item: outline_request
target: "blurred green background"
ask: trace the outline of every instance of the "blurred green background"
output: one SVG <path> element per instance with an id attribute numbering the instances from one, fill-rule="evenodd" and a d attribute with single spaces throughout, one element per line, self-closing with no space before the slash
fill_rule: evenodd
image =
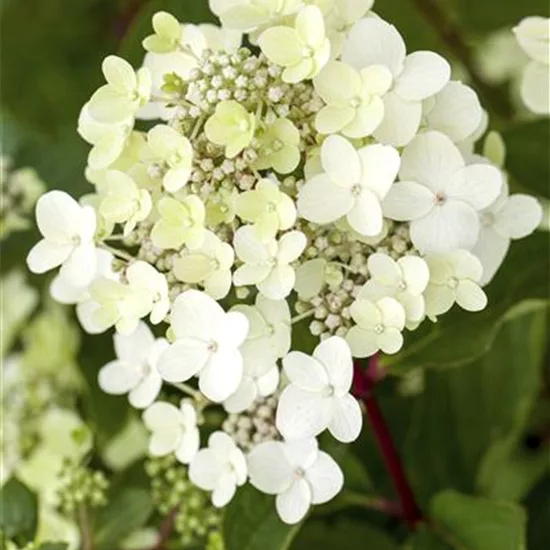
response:
<path id="1" fill-rule="evenodd" d="M 425 507 L 436 492 L 449 487 L 469 493 L 523 502 L 529 512 L 529 549 L 544 550 L 550 547 L 550 455 L 548 441 L 550 382 L 547 315 L 549 234 L 539 233 L 512 247 L 511 255 L 489 291 L 490 308 L 476 317 L 455 312 L 429 331 L 418 331 L 392 366 L 406 378 L 383 384 L 381 399 L 420 501 Z M 139 42 L 149 32 L 151 15 L 160 9 L 170 11 L 187 23 L 211 20 L 206 0 L 1 0 L 0 104 L 2 153 L 12 157 L 15 167 L 33 166 L 50 188 L 64 189 L 76 197 L 92 189 L 83 176 L 89 147 L 75 132 L 80 108 L 102 81 L 100 63 L 107 54 L 117 53 L 138 66 L 144 54 Z M 512 188 L 548 199 L 550 174 L 548 121 L 531 118 L 516 103 L 514 78 L 494 78 L 506 56 L 490 54 L 491 37 L 502 28 L 510 28 L 526 15 L 550 15 L 548 0 L 436 0 L 450 26 L 436 24 L 424 0 L 376 0 L 375 11 L 398 27 L 410 50 L 433 49 L 451 59 L 456 74 L 471 82 L 464 60 L 483 79 L 483 90 L 477 88 L 485 108 L 492 114 L 492 126 L 503 134 L 508 150 L 507 164 Z M 82 369 L 90 385 L 85 408 L 98 429 L 100 442 L 116 432 L 126 422 L 126 403 L 99 393 L 95 380 L 98 367 L 111 357 L 107 338 L 85 339 L 81 355 Z M 2 274 L 21 264 L 37 236 L 33 230 L 11 236 L 2 246 Z M 390 491 L 368 433 L 355 451 L 368 468 L 371 481 L 378 491 Z M 423 379 L 424 392 L 406 397 L 395 389 L 414 380 L 417 366 L 435 367 Z M 328 535 L 319 524 L 298 537 L 295 548 L 311 548 Z M 442 549 L 446 546 L 429 546 L 428 536 L 414 549 Z M 376 550 L 392 548 L 383 537 Z M 380 522 L 376 515 L 368 520 L 377 528 Z M 457 35 L 466 50 L 456 49 Z M 367 535 L 360 529 L 356 539 Z"/>

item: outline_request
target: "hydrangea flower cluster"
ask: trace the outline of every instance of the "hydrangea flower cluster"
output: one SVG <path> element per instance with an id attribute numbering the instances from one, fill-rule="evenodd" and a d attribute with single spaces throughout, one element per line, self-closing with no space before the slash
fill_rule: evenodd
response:
<path id="1" fill-rule="evenodd" d="M 455 305 L 473 313 L 487 306 L 483 289 L 501 264 L 511 240 L 531 234 L 542 218 L 537 200 L 524 195 L 508 195 L 500 155 L 482 156 L 474 153 L 475 142 L 484 134 L 485 114 L 473 89 L 452 79 L 448 61 L 431 51 L 408 52 L 398 29 L 371 12 L 372 0 L 275 1 L 211 0 L 210 5 L 223 27 L 186 25 L 164 11 L 153 16 L 153 34 L 145 39 L 146 59 L 137 71 L 124 60 L 110 55 L 102 64 L 106 82 L 83 107 L 78 130 L 91 146 L 86 174 L 95 191 L 78 202 L 63 192 L 51 191 L 39 199 L 35 215 L 43 238 L 28 254 L 28 267 L 36 274 L 60 268 L 50 288 L 54 298 L 73 305 L 86 331 L 97 334 L 114 327 L 115 358 L 98 372 L 101 389 L 112 394 L 127 394 L 131 406 L 144 410 L 143 421 L 150 433 L 149 452 L 154 457 L 172 456 L 187 468 L 190 482 L 210 493 L 214 507 L 224 507 L 245 482 L 276 498 L 277 511 L 284 522 L 299 523 L 311 505 L 327 502 L 341 490 L 344 476 L 338 464 L 319 447 L 316 437 L 327 430 L 338 441 L 348 443 L 358 438 L 362 425 L 361 407 L 352 394 L 353 361 L 379 353 L 394 354 L 404 346 L 403 332 L 434 321 Z M 224 408 L 229 417 L 204 441 L 199 429 L 210 408 Z M 163 385 L 179 388 L 188 397 L 179 403 L 164 400 Z M 298 334 L 308 330 L 318 343 L 308 350 Z M 241 47 L 242 33 L 247 33 L 251 47 Z"/>

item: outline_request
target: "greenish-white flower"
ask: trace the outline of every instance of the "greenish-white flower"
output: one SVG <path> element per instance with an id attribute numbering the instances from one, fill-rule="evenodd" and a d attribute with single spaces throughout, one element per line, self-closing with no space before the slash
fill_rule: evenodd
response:
<path id="1" fill-rule="evenodd" d="M 266 130 L 260 137 L 261 146 L 258 159 L 256 163 L 256 168 L 260 170 L 272 168 L 277 172 L 281 174 L 288 174 L 294 171 L 300 162 L 300 152 L 299 148 L 300 138 L 300 133 L 294 124 L 289 119 L 277 119 L 274 124 L 268 126 Z"/>
<path id="2" fill-rule="evenodd" d="M 152 82 L 150 70 L 142 68 L 136 72 L 128 62 L 121 58 L 111 55 L 104 60 L 102 68 L 107 84 L 98 89 L 89 100 L 89 113 L 96 121 L 104 123 L 119 123 L 135 115 L 137 111 L 149 101 L 151 93 Z"/>
<path id="3" fill-rule="evenodd" d="M 166 12 L 162 11 L 156 13 L 152 19 L 152 23 L 155 33 L 147 37 L 143 41 L 143 47 L 147 50 L 154 53 L 161 54 L 173 52 L 177 50 L 180 43 L 182 32 L 182 28 L 180 22 L 172 15 Z"/>
<path id="4" fill-rule="evenodd" d="M 146 219 L 149 215 L 152 209 L 152 202 L 151 197 L 148 191 L 144 189 L 139 189 L 133 179 L 125 173 L 117 170 L 111 170 L 106 174 L 105 191 L 105 197 L 102 201 L 99 208 L 101 216 L 108 222 L 124 223 L 124 235 L 130 234 L 135 228 L 138 223 Z"/>
<path id="5" fill-rule="evenodd" d="M 236 212 L 242 220 L 252 223 L 260 239 L 269 239 L 274 237 L 277 231 L 289 229 L 295 223 L 297 214 L 294 202 L 288 195 L 280 190 L 278 185 L 269 179 L 261 179 L 255 189 L 241 194 L 236 200 Z"/>
<path id="6" fill-rule="evenodd" d="M 192 146 L 188 138 L 184 136 L 174 129 L 166 125 L 157 125 L 148 132 L 148 145 L 152 152 L 156 161 L 163 163 L 168 167 L 163 177 L 163 185 L 166 190 L 173 193 L 185 186 L 189 180 L 192 168 L 193 152 Z"/>
<path id="7" fill-rule="evenodd" d="M 324 134 L 328 134 L 340 132 L 344 135 L 351 138 L 361 138 L 370 135 L 382 121 L 384 116 L 384 104 L 381 98 L 389 89 L 392 83 L 392 76 L 388 68 L 382 65 L 371 65 L 359 71 L 341 62 L 335 61 L 328 64 L 314 80 L 315 89 L 327 105 L 316 116 L 315 124 L 318 131 Z"/>
<path id="8" fill-rule="evenodd" d="M 179 249 L 185 244 L 191 248 L 195 248 L 201 245 L 205 234 L 204 222 L 205 218 L 205 207 L 200 198 L 194 195 L 190 195 L 180 200 L 166 197 L 161 199 L 156 205 L 160 217 L 153 227 L 151 234 L 153 244 L 159 248 L 166 249 L 172 248 Z"/>
<path id="9" fill-rule="evenodd" d="M 174 261 L 174 272 L 177 278 L 183 282 L 195 284 L 199 283 L 203 285 L 207 294 L 217 300 L 224 298 L 229 292 L 232 280 L 231 269 L 234 262 L 234 251 L 230 245 L 221 241 L 213 232 L 206 231 L 202 245 L 195 249 L 190 250 L 189 253 Z"/>
<path id="10" fill-rule="evenodd" d="M 263 52 L 272 62 L 285 68 L 282 74 L 284 82 L 295 83 L 312 78 L 318 74 L 328 61 L 330 56 L 330 42 L 325 34 L 325 24 L 321 10 L 315 6 L 306 6 L 298 14 L 295 21 L 294 27 L 278 26 L 270 28 L 263 32 L 259 39 L 259 44 Z"/>
<path id="11" fill-rule="evenodd" d="M 239 103 L 233 100 L 219 102 L 216 107 L 215 112 L 208 120 L 205 125 L 205 132 L 208 139 L 213 143 L 225 147 L 225 154 L 227 158 L 233 158 L 237 155 L 251 143 L 256 127 L 256 120 L 254 115 L 250 113 Z"/>
<path id="12" fill-rule="evenodd" d="M 209 196 L 206 205 L 206 224 L 210 227 L 215 227 L 222 223 L 230 223 L 234 220 L 236 203 L 239 193 L 236 188 L 228 189 L 221 188 L 216 193 Z"/>

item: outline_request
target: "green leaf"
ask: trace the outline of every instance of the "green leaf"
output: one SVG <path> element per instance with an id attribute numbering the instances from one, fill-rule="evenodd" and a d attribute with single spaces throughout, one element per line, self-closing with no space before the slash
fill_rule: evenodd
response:
<path id="1" fill-rule="evenodd" d="M 502 133 L 507 148 L 506 167 L 510 174 L 523 190 L 550 199 L 550 165 L 548 161 L 548 152 L 550 148 L 550 133 L 547 120 L 542 119 L 514 125 Z"/>
<path id="2" fill-rule="evenodd" d="M 550 233 L 538 232 L 526 239 L 512 244 L 510 253 L 498 274 L 485 290 L 488 296 L 488 307 L 480 313 L 474 313 L 461 310 L 455 305 L 452 311 L 441 317 L 433 326 L 427 320 L 420 329 L 407 334 L 403 350 L 397 355 L 384 358 L 384 363 L 390 366 L 392 374 L 401 374 L 419 367 L 442 369 L 467 363 L 481 357 L 489 351 L 499 330 L 505 321 L 531 311 L 536 311 L 548 308 L 548 273 L 550 269 Z"/>
<path id="3" fill-rule="evenodd" d="M 0 530 L 9 539 L 13 539 L 19 544 L 24 545 L 32 541 L 36 533 L 37 528 L 38 516 L 37 507 L 38 503 L 36 495 L 28 489 L 25 485 L 15 478 L 12 478 L 2 486 L 0 493 Z"/>
<path id="4" fill-rule="evenodd" d="M 290 547 L 291 550 L 362 550 L 370 548 L 374 550 L 398 550 L 398 544 L 382 530 L 370 525 L 364 521 L 344 519 L 338 521 L 334 524 L 327 524 L 317 520 L 308 521 L 304 526 Z"/>
<path id="5" fill-rule="evenodd" d="M 63 542 L 45 542 L 47 543 L 42 543 L 38 548 L 37 550 L 67 550 L 68 548 L 68 544 Z"/>
<path id="6" fill-rule="evenodd" d="M 546 477 L 531 492 L 524 503 L 527 508 L 529 520 L 528 527 L 528 548 L 531 550 L 545 550 L 548 548 L 549 536 L 548 526 L 550 525 L 550 460 L 549 460 Z"/>
<path id="7" fill-rule="evenodd" d="M 401 412 L 401 422 L 409 421 L 409 428 L 401 450 L 414 491 L 421 504 L 426 504 L 434 492 L 444 487 L 470 492 L 487 487 L 492 473 L 503 456 L 495 450 L 505 441 L 517 441 L 528 420 L 530 409 L 540 390 L 540 374 L 545 352 L 547 328 L 545 314 L 539 311 L 508 322 L 501 330 L 490 353 L 481 359 L 459 368 L 440 371 L 435 370 L 426 372 L 424 392 L 410 400 L 409 409 Z"/>
<path id="8" fill-rule="evenodd" d="M 223 531 L 226 550 L 288 550 L 301 525 L 289 526 L 282 522 L 276 513 L 274 497 L 263 494 L 248 485 L 239 490 L 225 512 L 223 527 Z"/>
<path id="9" fill-rule="evenodd" d="M 94 523 L 94 549 L 99 550 L 111 550 L 117 547 L 120 541 L 145 524 L 153 510 L 152 500 L 149 490 L 133 488 L 129 488 L 113 494 L 106 507 L 100 510 Z"/>
<path id="10" fill-rule="evenodd" d="M 433 498 L 430 508 L 430 517 L 436 524 L 444 539 L 458 550 L 526 550 L 526 513 L 520 506 L 505 502 L 488 500 L 465 495 L 449 490 L 440 493 Z"/>
<path id="11" fill-rule="evenodd" d="M 444 541 L 426 525 L 420 525 L 416 533 L 409 538 L 405 547 L 405 550 L 451 550 L 451 547 Z"/>

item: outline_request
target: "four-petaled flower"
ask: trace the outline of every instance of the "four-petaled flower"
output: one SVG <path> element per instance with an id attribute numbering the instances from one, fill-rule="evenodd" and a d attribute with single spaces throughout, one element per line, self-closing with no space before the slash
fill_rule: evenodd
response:
<path id="1" fill-rule="evenodd" d="M 344 339 L 334 336 L 320 343 L 315 349 L 312 356 L 299 352 L 292 352 L 283 359 L 284 371 L 290 383 L 285 389 L 280 397 L 276 415 L 276 426 L 286 440 L 304 439 L 316 436 L 326 429 L 338 440 L 344 442 L 354 441 L 359 435 L 362 424 L 362 414 L 358 402 L 350 393 L 353 374 L 353 363 L 350 348 Z"/>
<path id="2" fill-rule="evenodd" d="M 256 169 L 261 170 L 272 168 L 280 174 L 288 174 L 294 171 L 297 167 L 300 161 L 300 133 L 294 124 L 289 119 L 279 118 L 274 123 L 269 125 L 259 137 L 260 143 L 259 157 L 255 165 Z"/>
<path id="3" fill-rule="evenodd" d="M 331 223 L 345 216 L 351 227 L 363 236 L 376 236 L 382 231 L 383 219 L 381 202 L 390 189 L 399 169 L 400 161 L 398 152 L 392 147 L 378 144 L 366 146 L 357 151 L 350 142 L 341 136 L 331 135 L 324 141 L 321 151 L 321 159 L 324 172 L 309 179 L 300 191 L 298 199 L 298 211 L 301 216 L 310 221 L 321 224 Z"/>
<path id="4" fill-rule="evenodd" d="M 137 408 L 145 408 L 150 406 L 158 395 L 162 385 L 162 380 L 157 370 L 157 362 L 160 355 L 170 344 L 163 338 L 155 339 L 151 331 L 145 323 L 140 322 L 134 332 L 128 335 L 115 334 L 113 338 L 117 359 L 108 363 L 99 371 L 98 380 L 100 388 L 107 393 L 117 395 L 128 393 L 128 398 L 131 405 Z"/>
<path id="5" fill-rule="evenodd" d="M 276 508 L 281 520 L 288 524 L 295 524 L 303 519 L 312 504 L 321 504 L 327 502 L 336 496 L 343 487 L 344 477 L 339 466 L 330 455 L 318 449 L 318 444 L 314 438 L 300 441 L 271 441 L 258 444 L 247 456 L 250 483 L 259 490 L 267 494 L 276 495 Z"/>
<path id="6" fill-rule="evenodd" d="M 179 408 L 169 403 L 159 401 L 154 403 L 143 412 L 143 419 L 144 423 L 151 433 L 149 444 L 149 452 L 152 456 L 159 457 L 174 453 L 178 461 L 184 464 L 189 464 L 197 454 L 200 442 L 196 411 L 189 402 L 182 400 Z"/>
<path id="7" fill-rule="evenodd" d="M 472 164 L 467 166 L 459 150 L 446 135 L 436 132 L 427 132 L 417 136 L 404 150 L 401 158 L 400 181 L 392 186 L 383 203 L 384 212 L 387 217 L 394 220 L 411 222 L 410 229 L 412 242 L 422 253 L 443 253 L 460 248 L 471 249 L 475 244 L 479 236 L 479 211 L 489 206 L 498 196 L 501 190 L 502 178 L 500 171 L 495 167 L 488 164 Z"/>
<path id="8" fill-rule="evenodd" d="M 159 359 L 158 368 L 163 379 L 169 382 L 183 382 L 198 374 L 199 378 L 199 388 L 206 397 L 215 402 L 221 402 L 235 392 L 241 382 L 243 370 L 243 359 L 239 348 L 246 338 L 248 331 L 248 322 L 245 316 L 238 312 L 225 312 L 217 302 L 204 293 L 194 290 L 188 290 L 178 296 L 175 301 L 170 315 L 171 327 L 176 340 L 163 354 Z"/>

